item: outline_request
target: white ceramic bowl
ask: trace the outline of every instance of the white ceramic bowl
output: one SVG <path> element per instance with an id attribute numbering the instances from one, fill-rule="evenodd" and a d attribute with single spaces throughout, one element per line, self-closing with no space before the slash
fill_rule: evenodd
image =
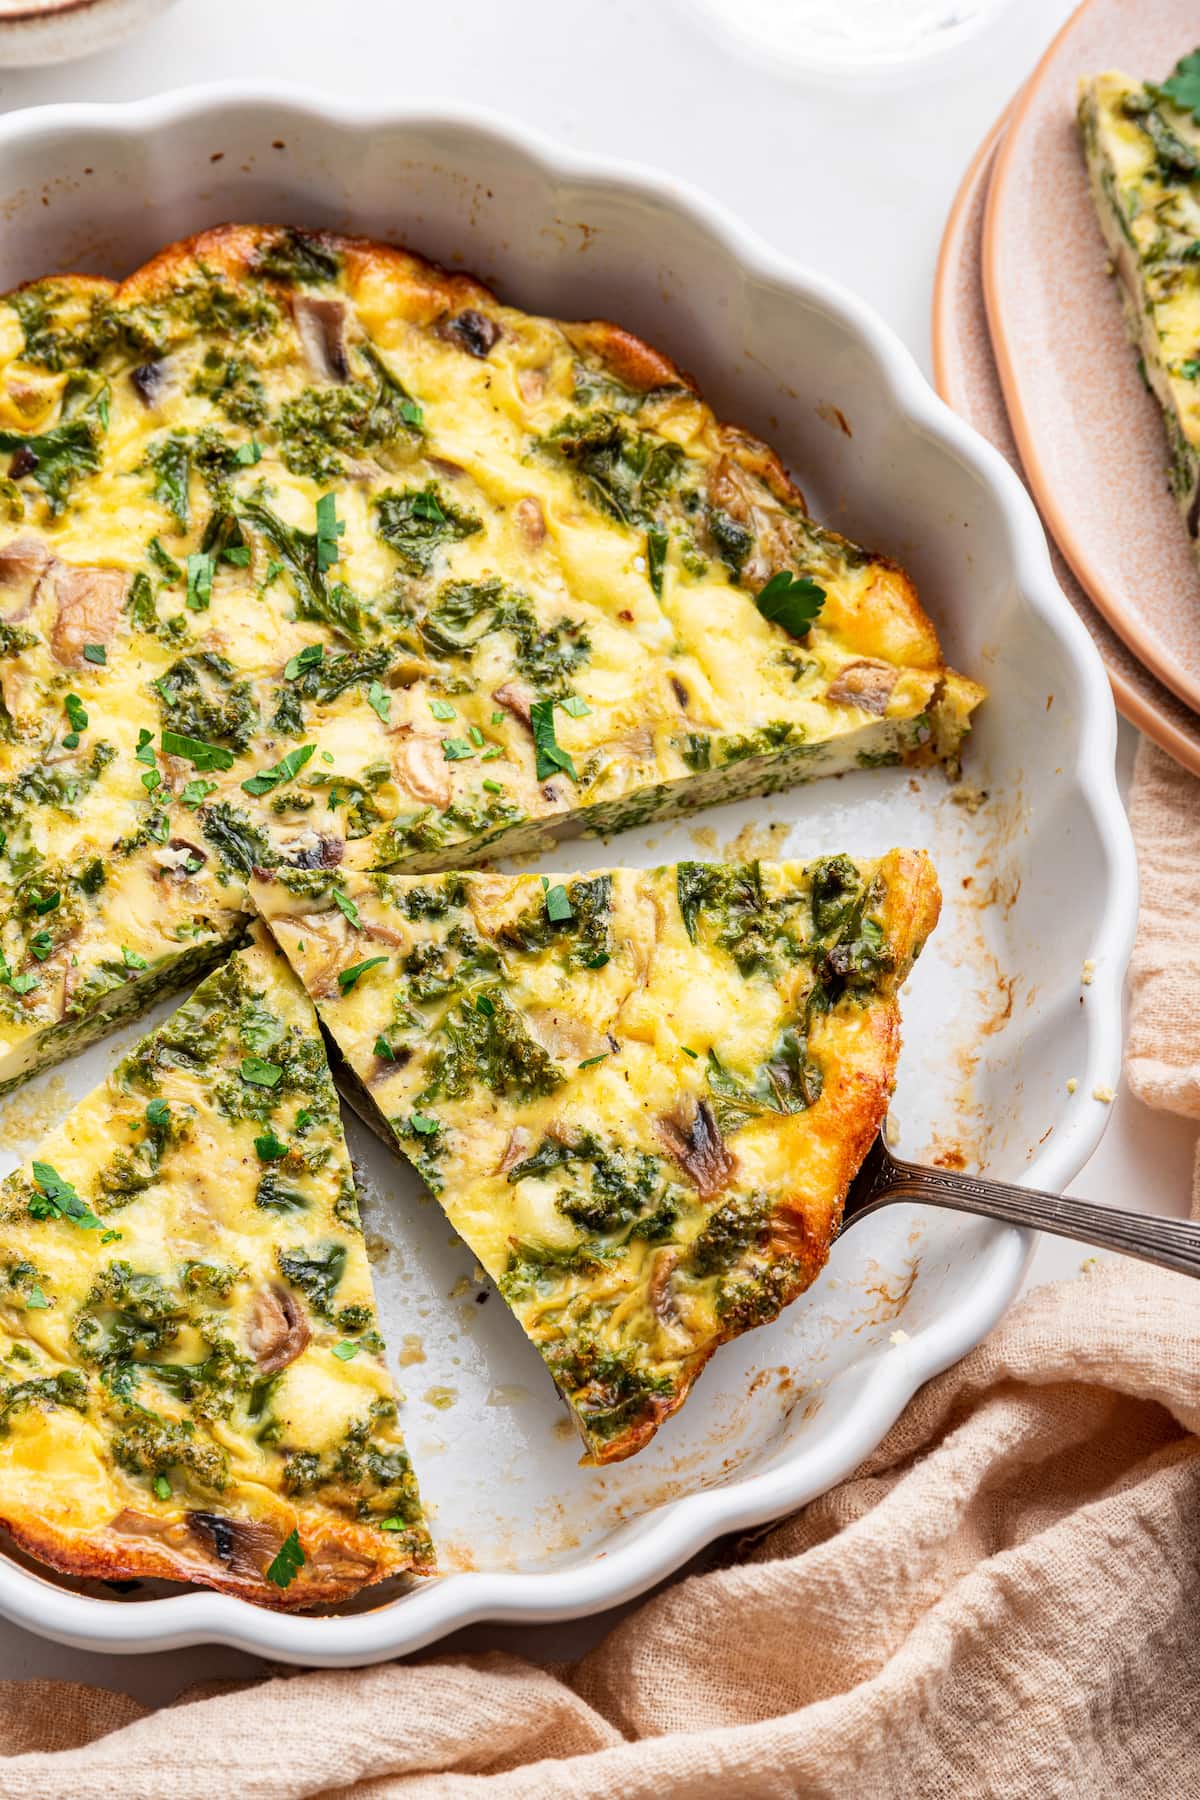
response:
<path id="1" fill-rule="evenodd" d="M 976 1162 L 1050 1188 L 1068 1182 L 1099 1140 L 1107 1113 L 1091 1092 L 1119 1078 L 1121 986 L 1135 920 L 1135 861 L 1114 778 L 1115 718 L 1107 682 L 1090 640 L 1053 581 L 1036 512 L 1006 463 L 937 401 L 905 349 L 855 297 L 782 259 L 701 196 L 647 172 L 581 158 L 504 121 L 442 109 L 374 108 L 261 85 L 182 93 L 126 106 L 64 106 L 0 118 L 0 287 L 61 268 L 126 272 L 169 240 L 227 218 L 322 224 L 403 240 L 492 281 L 510 300 L 564 317 L 611 315 L 647 335 L 694 371 L 719 409 L 777 443 L 824 517 L 908 564 L 956 662 L 989 684 L 966 775 L 990 796 L 978 812 L 955 803 L 941 772 L 867 771 L 681 825 L 559 850 L 559 866 L 659 861 L 723 844 L 738 827 L 778 822 L 777 846 L 793 854 L 927 844 L 947 892 L 944 917 L 910 985 L 898 1104 L 902 1151 Z M 295 1662 L 351 1665 L 410 1651 L 473 1619 L 549 1620 L 601 1609 L 646 1588 L 717 1536 L 783 1514 L 846 1475 L 878 1442 L 918 1385 L 960 1356 L 993 1325 L 1018 1288 L 1029 1245 L 1019 1232 L 951 1215 L 897 1207 L 847 1235 L 812 1294 L 717 1356 L 685 1410 L 639 1458 L 606 1471 L 579 1470 L 545 1371 L 497 1302 L 478 1304 L 471 1259 L 399 1164 L 352 1125 L 353 1145 L 367 1171 L 367 1230 L 399 1246 L 376 1265 L 389 1344 L 419 1334 L 426 1360 L 400 1368 L 408 1438 L 433 1515 L 446 1576 L 338 1617 L 283 1618 L 208 1592 L 119 1598 L 0 1559 L 0 1613 L 62 1641 L 120 1652 L 216 1640 Z M 71 1090 L 82 1093 L 108 1066 L 111 1044 L 68 1066 Z"/>
<path id="2" fill-rule="evenodd" d="M 113 47 L 172 5 L 176 0 L 0 0 L 0 68 L 19 68 L 48 65 L 73 60 Z"/>

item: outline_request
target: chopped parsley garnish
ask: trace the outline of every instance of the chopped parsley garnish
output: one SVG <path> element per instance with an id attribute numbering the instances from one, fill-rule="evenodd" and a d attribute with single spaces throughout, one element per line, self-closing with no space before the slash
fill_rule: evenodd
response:
<path id="1" fill-rule="evenodd" d="M 485 994 L 478 994 L 474 1002 L 476 1012 L 484 1016 L 494 1016 L 495 1006 L 491 998 Z"/>
<path id="2" fill-rule="evenodd" d="M 332 1347 L 332 1354 L 342 1362 L 347 1362 L 357 1355 L 361 1347 L 358 1343 L 347 1341 L 342 1341 Z"/>
<path id="3" fill-rule="evenodd" d="M 459 737 L 449 737 L 442 739 L 443 754 L 446 760 L 450 761 L 472 759 L 474 752 L 472 746 L 466 739 Z"/>
<path id="4" fill-rule="evenodd" d="M 574 917 L 574 910 L 564 885 L 560 883 L 547 888 L 545 895 L 545 906 L 547 917 L 552 923 L 566 922 Z"/>
<path id="5" fill-rule="evenodd" d="M 264 1162 L 281 1160 L 288 1152 L 288 1147 L 277 1135 L 273 1127 L 268 1125 L 263 1132 L 255 1137 L 255 1149 L 260 1160 Z"/>
<path id="6" fill-rule="evenodd" d="M 438 720 L 444 722 L 451 720 L 455 717 L 455 708 L 446 701 L 439 699 L 434 699 L 429 702 L 429 709 L 433 717 Z"/>
<path id="7" fill-rule="evenodd" d="M 1166 99 L 1183 111 L 1191 113 L 1194 120 L 1200 125 L 1200 49 L 1196 49 L 1179 61 L 1169 79 L 1155 90 L 1158 96 Z"/>
<path id="8" fill-rule="evenodd" d="M 262 770 L 241 783 L 242 790 L 253 796 L 259 796 L 293 779 L 315 753 L 315 744 L 301 745 L 289 752 L 273 767 Z"/>
<path id="9" fill-rule="evenodd" d="M 282 1590 L 288 1588 L 306 1562 L 306 1557 L 301 1547 L 297 1529 L 293 1528 L 281 1545 L 266 1571 L 267 1579 Z"/>
<path id="10" fill-rule="evenodd" d="M 225 771 L 232 767 L 234 760 L 233 753 L 223 747 L 183 734 L 165 729 L 161 735 L 161 746 L 164 754 L 176 756 L 191 763 L 200 772 Z M 138 760 L 151 760 L 141 754 L 145 747 L 139 739 Z M 148 734 L 144 734 L 148 745 Z"/>
<path id="11" fill-rule="evenodd" d="M 394 1053 L 386 1038 L 381 1034 L 377 1037 L 374 1047 L 374 1053 L 383 1059 L 390 1061 L 395 1061 Z"/>
<path id="12" fill-rule="evenodd" d="M 39 985 L 37 976 L 31 973 L 12 975 L 9 984 L 16 993 L 24 995 L 35 989 Z"/>
<path id="13" fill-rule="evenodd" d="M 26 1310 L 40 1310 L 49 1308 L 49 1302 L 41 1286 L 35 1283 L 30 1288 L 25 1301 Z"/>
<path id="14" fill-rule="evenodd" d="M 530 721 L 536 752 L 536 776 L 539 781 L 547 779 L 560 769 L 575 783 L 579 780 L 571 757 L 557 742 L 554 715 L 555 700 L 551 697 L 534 702 L 530 709 Z"/>
<path id="15" fill-rule="evenodd" d="M 290 681 L 297 679 L 302 673 L 321 664 L 324 656 L 324 645 L 317 643 L 306 646 L 289 659 L 284 668 L 284 677 Z M 275 565 L 281 569 L 283 565 Z"/>
<path id="16" fill-rule="evenodd" d="M 570 716 L 578 718 L 590 715 L 592 710 L 580 696 L 571 694 L 565 697 L 559 703 L 564 711 Z"/>
<path id="17" fill-rule="evenodd" d="M 483 790 L 495 795 L 504 792 L 503 784 L 491 778 L 485 778 L 482 783 Z"/>
<path id="18" fill-rule="evenodd" d="M 148 553 L 150 559 L 158 568 L 169 583 L 182 579 L 183 571 L 179 564 L 172 558 L 162 545 L 158 537 L 154 536 L 149 540 Z"/>
<path id="19" fill-rule="evenodd" d="M 85 644 L 83 648 L 83 657 L 89 662 L 101 666 L 105 666 L 107 661 L 106 647 L 102 644 Z"/>
<path id="20" fill-rule="evenodd" d="M 335 887 L 333 891 L 333 897 L 339 909 L 355 929 L 361 929 L 361 920 L 357 905 L 342 889 Z"/>
<path id="21" fill-rule="evenodd" d="M 162 1474 L 155 1476 L 153 1484 L 153 1490 L 157 1498 L 162 1501 L 166 1501 L 171 1497 L 172 1489 L 169 1478 Z"/>
<path id="22" fill-rule="evenodd" d="M 35 1218 L 65 1218 L 84 1229 L 99 1228 L 101 1222 L 87 1204 L 81 1199 L 73 1185 L 47 1163 L 36 1160 L 32 1162 L 33 1179 L 40 1191 L 29 1203 L 29 1211 Z"/>
<path id="23" fill-rule="evenodd" d="M 65 697 L 64 707 L 72 730 L 77 733 L 86 730 L 89 722 L 88 714 L 80 698 L 72 692 Z"/>
<path id="24" fill-rule="evenodd" d="M 148 1123 L 155 1128 L 163 1128 L 170 1124 L 170 1110 L 168 1102 L 162 1098 L 155 1098 L 149 1102 L 146 1108 L 146 1118 Z"/>
<path id="25" fill-rule="evenodd" d="M 180 798 L 183 803 L 194 808 L 200 805 L 207 795 L 217 790 L 217 784 L 197 777 L 187 782 L 181 792 Z"/>
<path id="26" fill-rule="evenodd" d="M 764 619 L 779 625 L 793 638 L 805 637 L 822 609 L 827 592 L 809 577 L 798 577 L 785 570 L 773 575 L 755 597 L 755 605 Z"/>
<path id="27" fill-rule="evenodd" d="M 582 1061 L 577 1065 L 580 1070 L 592 1067 L 604 1061 L 612 1053 L 606 1051 Z"/>
<path id="28" fill-rule="evenodd" d="M 681 1044 L 679 1047 L 683 1053 L 693 1060 L 698 1060 L 698 1053 L 687 1045 Z"/>
<path id="29" fill-rule="evenodd" d="M 234 462 L 241 467 L 253 467 L 262 459 L 262 451 L 256 440 L 252 438 L 250 441 L 238 447 L 234 454 Z"/>
<path id="30" fill-rule="evenodd" d="M 652 527 L 647 533 L 646 546 L 646 559 L 648 579 L 653 592 L 661 600 L 663 592 L 663 581 L 668 545 L 668 538 L 666 532 Z"/>
<path id="31" fill-rule="evenodd" d="M 33 935 L 28 943 L 30 952 L 38 961 L 46 961 L 52 951 L 53 943 L 51 932 L 43 930 Z"/>
<path id="32" fill-rule="evenodd" d="M 187 556 L 187 578 L 186 605 L 193 611 L 207 610 L 211 601 L 214 565 L 212 556 L 204 552 L 194 552 Z"/>
<path id="33" fill-rule="evenodd" d="M 28 896 L 28 902 L 31 909 L 37 916 L 43 916 L 58 909 L 61 903 L 61 894 L 59 890 L 52 890 L 46 894 L 33 889 Z"/>
<path id="34" fill-rule="evenodd" d="M 243 1058 L 241 1065 L 241 1073 L 243 1080 L 252 1085 L 272 1089 L 276 1087 L 282 1078 L 283 1071 L 280 1065 L 258 1057 L 248 1056 Z"/>
<path id="35" fill-rule="evenodd" d="M 125 967 L 134 970 L 145 970 L 148 966 L 148 960 L 140 954 L 123 945 L 121 945 L 121 955 Z"/>
<path id="36" fill-rule="evenodd" d="M 427 1136 L 435 1135 L 440 1129 L 440 1123 L 437 1119 L 418 1113 L 413 1113 L 410 1118 L 410 1123 L 413 1131 L 420 1135 Z"/>
<path id="37" fill-rule="evenodd" d="M 349 992 L 364 973 L 388 960 L 386 956 L 380 955 L 366 960 L 339 972 L 338 977 L 339 985 L 343 994 Z"/>
<path id="38" fill-rule="evenodd" d="M 345 531 L 345 522 L 337 519 L 337 495 L 331 492 L 319 498 L 316 508 L 316 557 L 318 569 L 323 575 L 340 560 L 342 552 L 338 541 Z"/>
<path id="39" fill-rule="evenodd" d="M 385 725 L 390 725 L 391 701 L 391 696 L 377 679 L 370 683 L 367 696 L 368 703 Z"/>

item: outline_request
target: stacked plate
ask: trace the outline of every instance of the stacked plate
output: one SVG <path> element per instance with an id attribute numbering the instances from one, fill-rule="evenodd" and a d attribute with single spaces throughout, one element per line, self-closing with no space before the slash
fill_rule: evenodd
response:
<path id="1" fill-rule="evenodd" d="M 1100 650 L 1121 712 L 1186 767 L 1200 773 L 1200 579 L 1167 484 L 1166 443 L 1156 401 L 1145 391 L 1123 327 L 1120 305 L 1092 204 L 1073 118 L 1078 78 L 1115 66 L 1138 78 L 1163 78 L 1195 45 L 1200 32 L 1192 0 L 1153 0 L 1133 8 L 1124 0 L 1087 0 L 1059 34 L 1029 82 L 980 147 L 948 219 L 938 267 L 933 320 L 935 379 L 943 398 L 992 442 L 1027 481 L 1052 541 L 1056 573 Z"/>

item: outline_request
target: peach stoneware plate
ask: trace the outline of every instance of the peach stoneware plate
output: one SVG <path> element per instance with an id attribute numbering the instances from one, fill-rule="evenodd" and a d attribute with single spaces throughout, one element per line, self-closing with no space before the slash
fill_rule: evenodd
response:
<path id="1" fill-rule="evenodd" d="M 935 281 L 932 324 L 934 376 L 938 391 L 951 407 L 999 450 L 1024 480 L 1024 473 L 1005 405 L 988 330 L 981 265 L 984 217 L 989 183 L 1008 118 L 1005 113 L 983 142 L 964 178 L 947 221 Z M 1051 538 L 1051 558 L 1058 581 L 1090 633 L 1105 664 L 1118 708 L 1130 721 L 1182 765 L 1200 775 L 1200 718 L 1149 673 L 1090 601 Z"/>
<path id="2" fill-rule="evenodd" d="M 1200 41 L 1200 9 L 1194 0 L 1089 0 L 1069 19 L 1018 98 L 995 160 L 984 220 L 983 275 L 989 325 L 1007 411 L 1028 482 L 1056 543 L 1099 610 L 1149 670 L 1194 710 L 1200 712 L 1200 577 L 1166 481 L 1166 441 L 1156 401 L 1144 390 L 1123 326 L 1119 297 L 1107 272 L 1108 256 L 1092 206 L 1073 117 L 1078 78 L 1116 66 L 1140 78 L 1162 79 Z"/>

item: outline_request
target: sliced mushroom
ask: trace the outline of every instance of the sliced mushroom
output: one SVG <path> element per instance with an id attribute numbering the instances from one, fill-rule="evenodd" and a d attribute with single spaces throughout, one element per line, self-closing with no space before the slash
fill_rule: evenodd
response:
<path id="1" fill-rule="evenodd" d="M 0 548 L 0 615 L 9 623 L 19 622 L 27 617 L 32 608 L 43 576 L 54 560 L 46 546 L 33 537 L 19 537 Z"/>
<path id="2" fill-rule="evenodd" d="M 753 542 L 741 570 L 741 579 L 747 586 L 759 586 L 780 570 L 794 567 L 795 527 L 787 512 L 730 456 L 722 455 L 712 467 L 708 482 L 708 500 L 751 534 Z"/>
<path id="3" fill-rule="evenodd" d="M 294 1297 L 283 1287 L 272 1286 L 255 1293 L 247 1325 L 246 1342 L 261 1375 L 273 1375 L 294 1361 L 309 1344 L 311 1332 L 305 1313 Z"/>
<path id="4" fill-rule="evenodd" d="M 546 534 L 545 518 L 538 500 L 532 496 L 526 496 L 516 503 L 513 509 L 513 516 L 522 537 L 529 549 L 535 549 L 544 541 Z"/>
<path id="5" fill-rule="evenodd" d="M 305 982 L 311 993 L 322 996 L 337 989 L 337 974 L 360 959 L 361 947 L 359 938 L 341 912 L 331 910 L 301 915 L 288 922 L 295 928 L 297 941 L 304 944 L 303 966 Z"/>
<path id="6" fill-rule="evenodd" d="M 470 355 L 479 359 L 485 359 L 502 334 L 501 327 L 492 319 L 475 309 L 467 309 L 442 323 L 438 328 L 439 335 L 455 343 Z"/>
<path id="7" fill-rule="evenodd" d="M 122 1535 L 156 1537 L 165 1538 L 175 1543 L 180 1542 L 186 1529 L 177 1517 L 151 1515 L 132 1508 L 124 1508 L 110 1522 L 108 1528 Z"/>
<path id="8" fill-rule="evenodd" d="M 139 365 L 130 371 L 130 381 L 144 406 L 151 409 L 157 405 L 159 396 L 166 382 L 167 369 L 165 362 L 157 361 Z"/>
<path id="9" fill-rule="evenodd" d="M 704 1199 L 713 1198 L 725 1189 L 737 1168 L 736 1158 L 725 1146 L 708 1100 L 693 1101 L 673 1114 L 661 1117 L 656 1122 L 656 1131 L 660 1141 L 688 1176 Z"/>
<path id="10" fill-rule="evenodd" d="M 68 565 L 56 562 L 51 576 L 57 607 L 57 617 L 52 630 L 51 645 L 55 657 L 63 667 L 80 667 L 84 661 L 83 651 L 86 644 L 106 643 L 112 636 L 120 618 L 126 591 L 126 574 L 119 569 Z"/>
<path id="11" fill-rule="evenodd" d="M 414 798 L 444 810 L 451 802 L 451 790 L 448 765 L 439 739 L 426 736 L 413 735 L 402 740 L 392 753 L 393 774 L 398 785 Z"/>
<path id="12" fill-rule="evenodd" d="M 341 862 L 345 848 L 344 840 L 337 836 L 317 832 L 313 827 L 309 827 L 279 845 L 280 853 L 287 862 L 296 868 L 307 869 L 336 867 Z"/>
<path id="13" fill-rule="evenodd" d="M 892 692 L 899 677 L 899 672 L 892 666 L 871 660 L 864 659 L 849 663 L 842 669 L 826 691 L 826 698 L 834 703 L 855 706 L 865 711 L 881 716 L 886 713 Z"/>
<path id="14" fill-rule="evenodd" d="M 349 380 L 350 368 L 346 338 L 348 310 L 346 303 L 338 298 L 298 295 L 293 302 L 294 317 L 303 348 L 312 373 L 320 380 L 342 384 Z"/>
<path id="15" fill-rule="evenodd" d="M 522 369 L 517 376 L 518 389 L 524 401 L 531 405 L 537 404 L 544 396 L 546 385 L 546 372 L 541 369 Z"/>
<path id="16" fill-rule="evenodd" d="M 675 1248 L 666 1247 L 659 1251 L 654 1261 L 648 1292 L 651 1308 L 662 1325 L 669 1327 L 675 1327 L 679 1322 L 671 1279 L 679 1260 L 679 1253 Z"/>
<path id="17" fill-rule="evenodd" d="M 277 1528 L 271 1524 L 227 1517 L 202 1511 L 193 1511 L 186 1515 L 189 1532 L 194 1542 L 233 1573 L 245 1577 L 261 1577 L 279 1549 L 281 1540 Z"/>
<path id="18" fill-rule="evenodd" d="M 536 697 L 533 691 L 522 682 L 515 681 L 504 684 L 492 692 L 491 697 L 496 704 L 506 710 L 528 729 L 532 730 L 531 717 L 531 710 Z"/>
<path id="19" fill-rule="evenodd" d="M 515 1126 L 511 1132 L 502 1156 L 494 1171 L 498 1174 L 505 1175 L 523 1159 L 531 1141 L 530 1132 L 524 1126 Z"/>
<path id="20" fill-rule="evenodd" d="M 208 853 L 189 840 L 174 837 L 153 853 L 153 859 L 162 874 L 178 882 L 186 880 L 208 860 Z"/>
<path id="21" fill-rule="evenodd" d="M 534 1005 L 524 1009 L 525 1020 L 534 1038 L 555 1060 L 580 1062 L 598 1055 L 611 1053 L 614 1047 L 613 1040 L 576 1013 L 553 1007 Z"/>

